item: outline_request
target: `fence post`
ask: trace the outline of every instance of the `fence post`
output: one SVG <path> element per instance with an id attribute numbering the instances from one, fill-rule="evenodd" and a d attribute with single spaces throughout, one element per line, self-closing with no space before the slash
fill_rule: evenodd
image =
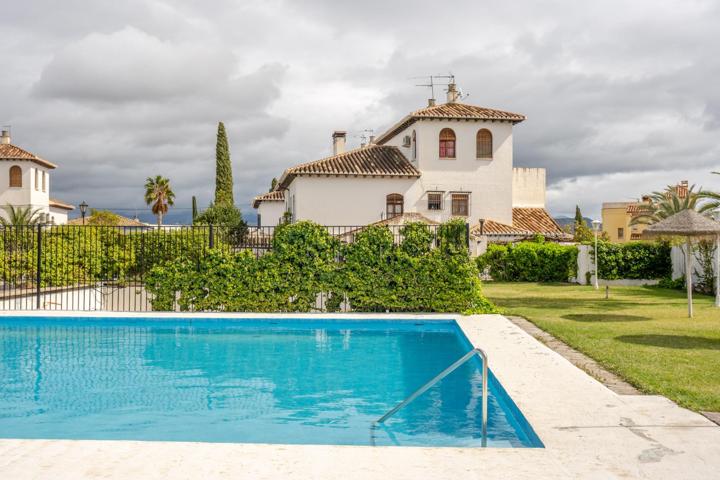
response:
<path id="1" fill-rule="evenodd" d="M 209 224 L 209 248 L 214 248 L 214 232 L 213 225 L 211 224 Z"/>
<path id="2" fill-rule="evenodd" d="M 468 252 L 470 252 L 470 225 L 471 224 L 467 223 L 465 225 L 465 239 Z"/>
<path id="3" fill-rule="evenodd" d="M 37 247 L 36 270 L 36 308 L 39 310 L 41 307 L 41 271 L 42 249 L 42 225 L 38 223 L 37 228 Z"/>

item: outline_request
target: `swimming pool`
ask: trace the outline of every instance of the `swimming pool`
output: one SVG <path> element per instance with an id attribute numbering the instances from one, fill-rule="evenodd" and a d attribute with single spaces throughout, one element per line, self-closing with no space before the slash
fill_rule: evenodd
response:
<path id="1" fill-rule="evenodd" d="M 3 317 L 0 321 L 0 438 L 88 439 L 358 445 L 445 446 L 481 446 L 481 361 L 473 358 L 392 417 L 371 435 L 371 423 L 472 348 L 454 320 L 305 319 L 52 317 Z M 542 447 L 542 443 L 490 370 L 488 409 L 488 447 Z"/>

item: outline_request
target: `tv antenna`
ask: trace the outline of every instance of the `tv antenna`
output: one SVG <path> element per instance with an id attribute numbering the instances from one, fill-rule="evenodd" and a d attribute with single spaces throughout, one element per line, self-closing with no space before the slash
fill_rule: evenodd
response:
<path id="1" fill-rule="evenodd" d="M 361 141 L 361 146 L 363 147 L 367 144 L 369 139 L 372 140 L 374 137 L 374 129 L 368 129 L 370 128 L 362 130 L 359 134 L 354 135 L 354 138 L 359 138 Z"/>
<path id="2" fill-rule="evenodd" d="M 436 86 L 445 86 L 455 83 L 455 76 L 451 73 L 445 75 L 429 75 L 425 76 L 411 77 L 413 79 L 428 79 L 428 83 L 421 84 L 417 84 L 414 86 L 430 88 L 431 92 L 431 100 L 435 101 L 435 90 L 434 90 Z M 440 79 L 440 82 L 436 81 Z"/>

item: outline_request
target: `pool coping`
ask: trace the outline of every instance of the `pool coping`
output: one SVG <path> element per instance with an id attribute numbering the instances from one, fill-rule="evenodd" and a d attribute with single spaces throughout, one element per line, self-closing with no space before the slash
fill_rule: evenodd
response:
<path id="1" fill-rule="evenodd" d="M 501 315 L 407 314 L 256 314 L 152 312 L 29 312 L 16 312 L 11 316 L 54 317 L 176 318 L 303 319 L 455 320 L 470 343 L 487 351 L 491 370 L 544 443 L 546 448 L 521 448 L 391 447 L 266 444 L 231 444 L 163 442 L 43 440 L 0 440 L 0 476 L 7 478 L 178 478 L 275 478 L 283 475 L 298 478 L 378 478 L 455 478 L 479 472 L 486 478 L 709 478 L 720 468 L 720 427 L 700 415 L 681 408 L 663 397 L 647 395 L 617 395 Z"/>

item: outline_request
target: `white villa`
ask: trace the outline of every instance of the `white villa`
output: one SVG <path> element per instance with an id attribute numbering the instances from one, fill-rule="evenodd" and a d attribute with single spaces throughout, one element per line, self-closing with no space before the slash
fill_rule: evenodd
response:
<path id="1" fill-rule="evenodd" d="M 7 218 L 7 207 L 37 209 L 42 221 L 55 224 L 67 224 L 68 213 L 75 208 L 63 202 L 50 198 L 50 171 L 55 169 L 56 165 L 12 144 L 9 132 L 3 130 L 0 136 L 0 216 Z"/>
<path id="2" fill-rule="evenodd" d="M 456 86 L 449 84 L 447 103 L 438 105 L 431 99 L 428 106 L 409 114 L 367 145 L 345 152 L 346 132 L 333 132 L 333 156 L 298 165 L 284 171 L 274 191 L 255 197 L 252 206 L 258 210 L 259 226 L 275 226 L 287 210 L 293 220 L 310 220 L 323 225 L 364 225 L 408 217 L 439 223 L 454 217 L 464 217 L 471 226 L 473 234 L 491 241 L 510 241 L 538 234 L 563 240 L 567 236 L 545 210 L 546 173 L 543 168 L 513 168 L 513 127 L 526 119 L 524 115 L 461 103 Z"/>

